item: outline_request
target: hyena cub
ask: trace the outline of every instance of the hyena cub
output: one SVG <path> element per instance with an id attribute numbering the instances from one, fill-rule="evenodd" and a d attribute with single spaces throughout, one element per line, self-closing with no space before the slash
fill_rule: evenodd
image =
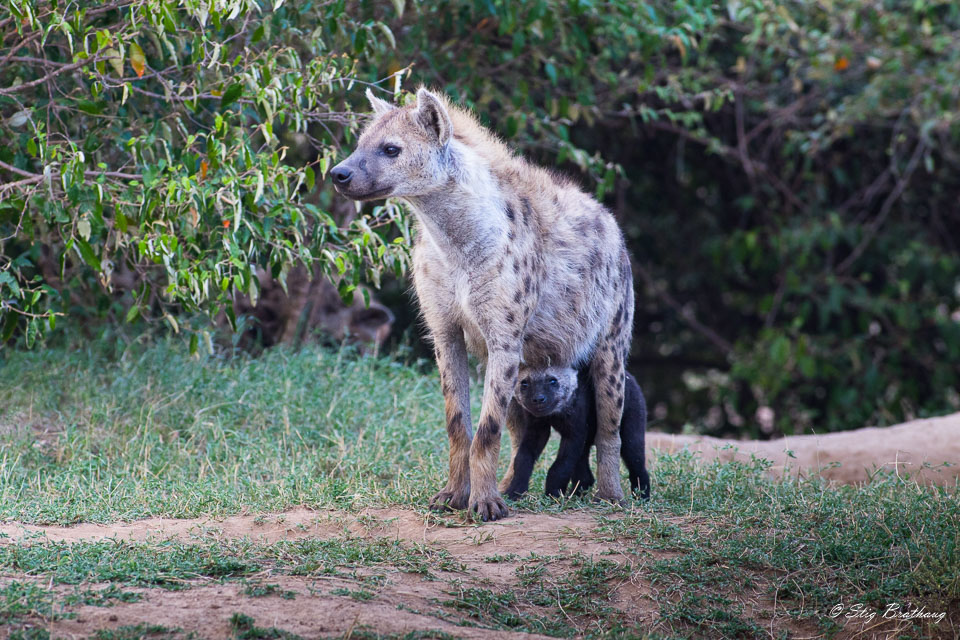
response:
<path id="1" fill-rule="evenodd" d="M 548 471 L 544 493 L 555 497 L 567 492 L 569 485 L 578 493 L 587 489 L 595 483 L 589 464 L 589 455 L 596 433 L 596 409 L 591 379 L 585 372 L 566 367 L 549 367 L 541 370 L 521 369 L 514 399 L 517 410 L 526 412 L 529 417 L 526 432 L 515 454 L 513 480 L 504 493 L 513 500 L 527 491 L 533 466 L 547 443 L 552 427 L 562 436 L 557 458 Z M 620 428 L 621 455 L 628 469 L 631 488 L 641 499 L 648 499 L 650 494 L 649 478 L 645 461 L 646 403 L 642 392 L 633 375 L 626 373 L 625 400 Z"/>
<path id="2" fill-rule="evenodd" d="M 525 433 L 524 416 L 507 416 L 521 362 L 534 366 L 587 366 L 596 394 L 597 430 L 597 497 L 618 502 L 624 498 L 619 479 L 620 423 L 624 397 L 624 362 L 630 346 L 634 305 L 632 273 L 621 232 L 610 212 L 570 182 L 515 155 L 468 113 L 422 87 L 413 104 L 401 108 L 368 94 L 375 115 L 362 134 L 353 153 L 330 171 L 336 188 L 343 195 L 355 200 L 375 200 L 393 196 L 404 199 L 413 211 L 417 225 L 413 254 L 413 282 L 423 316 L 434 344 L 444 399 L 450 451 L 449 482 L 431 501 L 436 508 L 473 509 L 484 521 L 505 517 L 509 512 L 498 490 L 496 473 L 502 425 L 507 424 L 514 448 Z M 485 366 L 484 392 L 476 437 L 472 433 L 467 352 L 473 353 Z"/>

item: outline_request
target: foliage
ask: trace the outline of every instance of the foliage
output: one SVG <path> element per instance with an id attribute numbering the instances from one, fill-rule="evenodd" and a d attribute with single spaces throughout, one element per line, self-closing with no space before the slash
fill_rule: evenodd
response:
<path id="1" fill-rule="evenodd" d="M 387 205 L 343 228 L 310 193 L 332 163 L 343 131 L 349 136 L 359 125 L 346 96 L 364 52 L 387 46 L 394 38 L 387 25 L 374 21 L 358 22 L 345 9 L 345 2 L 297 4 L 251 0 L 218 1 L 124 0 L 63 4 L 46 0 L 6 0 L 0 7 L 0 128 L 0 168 L 9 179 L 0 188 L 0 320 L 5 341 L 21 325 L 29 346 L 41 330 L 69 307 L 69 291 L 92 274 L 107 288 L 135 289 L 127 320 L 140 313 L 163 316 L 177 331 L 176 309 L 217 311 L 234 291 L 257 300 L 257 268 L 268 269 L 282 281 L 293 264 L 318 262 L 341 278 L 341 292 L 348 296 L 362 275 L 376 282 L 384 268 L 402 271 L 406 260 L 403 245 L 392 243 L 381 227 L 394 220 L 408 236 L 399 208 Z"/>
<path id="2" fill-rule="evenodd" d="M 639 374 L 659 423 L 765 435 L 807 430 L 836 430 L 960 409 L 960 220 L 957 142 L 960 137 L 960 6 L 950 0 L 714 1 L 462 0 L 443 3 L 342 1 L 290 7 L 235 0 L 220 4 L 140 0 L 57 16 L 52 4 L 6 0 L 0 97 L 5 136 L 0 146 L 0 174 L 20 185 L 2 187 L 0 293 L 9 334 L 26 312 L 42 314 L 70 309 L 68 295 L 82 274 L 71 266 L 92 263 L 108 285 L 125 266 L 138 272 L 135 309 L 176 320 L 175 308 L 217 307 L 232 290 L 256 295 L 255 263 L 282 275 L 292 262 L 317 260 L 347 275 L 345 290 L 366 270 L 375 279 L 384 265 L 403 270 L 406 256 L 390 237 L 410 238 L 400 211 L 391 205 L 341 231 L 329 217 L 329 193 L 303 194 L 353 134 L 361 80 L 391 89 L 409 67 L 412 81 L 434 85 L 467 104 L 522 153 L 579 176 L 615 210 L 628 237 L 638 283 L 637 331 L 631 368 Z M 376 226 L 391 219 L 402 223 L 398 234 Z M 28 343 L 41 326 L 37 318 L 26 326 Z M 142 280 L 163 293 L 152 297 Z"/>
<path id="3" fill-rule="evenodd" d="M 709 430 L 748 430 L 755 436 L 809 430 L 838 430 L 960 409 L 960 185 L 956 147 L 960 141 L 960 5 L 949 0 L 796 3 L 783 1 L 567 2 L 463 2 L 420 6 L 391 27 L 405 35 L 378 68 L 414 61 L 414 79 L 438 85 L 473 106 L 512 143 L 543 162 L 580 173 L 613 206 L 629 238 L 639 293 L 633 364 L 659 419 L 672 426 L 689 421 Z"/>

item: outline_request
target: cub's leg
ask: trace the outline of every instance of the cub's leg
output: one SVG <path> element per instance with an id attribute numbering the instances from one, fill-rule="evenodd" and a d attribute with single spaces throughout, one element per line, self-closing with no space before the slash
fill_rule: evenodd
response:
<path id="1" fill-rule="evenodd" d="M 469 390 L 469 379 L 467 353 L 462 330 L 458 327 L 451 327 L 444 331 L 434 331 L 435 350 L 444 397 L 447 431 L 450 445 L 449 462 L 449 478 L 446 486 L 430 500 L 430 506 L 436 509 L 467 509 L 471 489 L 470 472 L 470 453 L 472 437 Z"/>
<path id="2" fill-rule="evenodd" d="M 567 435 L 562 436 L 556 460 L 551 466 L 548 472 L 545 485 L 545 494 L 556 498 L 565 493 L 583 455 L 587 437 L 585 426 L 581 424 L 574 427 L 580 427 L 567 431 Z"/>
<path id="3" fill-rule="evenodd" d="M 520 446 L 526 436 L 530 421 L 530 417 L 516 401 L 512 401 L 508 407 L 507 426 L 511 448 L 511 456 L 508 468 L 499 485 L 499 489 L 502 494 L 507 494 L 509 489 L 514 483 L 516 457 Z M 525 484 L 523 492 L 528 488 Z"/>
<path id="4" fill-rule="evenodd" d="M 556 497 L 566 492 L 571 481 L 578 473 L 582 459 L 589 450 L 591 437 L 595 422 L 593 411 L 594 403 L 592 389 L 588 376 L 581 372 L 577 372 L 577 388 L 570 398 L 569 403 L 562 411 L 550 416 L 550 421 L 555 430 L 561 435 L 561 441 L 556 460 L 548 472 L 545 488 L 545 494 Z"/>
<path id="5" fill-rule="evenodd" d="M 573 485 L 573 493 L 580 494 L 586 491 L 593 486 L 595 479 L 590 468 L 589 459 L 589 455 L 593 443 L 588 441 L 585 446 L 570 481 Z"/>
<path id="6" fill-rule="evenodd" d="M 542 452 L 550 436 L 550 424 L 542 424 L 538 421 L 529 421 L 526 427 L 524 437 L 519 443 L 514 453 L 512 466 L 514 473 L 509 483 L 503 491 L 504 495 L 511 499 L 517 499 L 528 490 L 530 477 L 534 466 Z"/>
<path id="7" fill-rule="evenodd" d="M 621 436 L 622 444 L 621 455 L 627 467 L 632 491 L 644 500 L 649 499 L 650 495 L 650 486 L 649 475 L 646 467 L 645 450 L 645 432 L 647 419 L 646 404 L 642 391 L 632 375 L 627 373 L 625 383 L 625 403 L 621 426 Z"/>

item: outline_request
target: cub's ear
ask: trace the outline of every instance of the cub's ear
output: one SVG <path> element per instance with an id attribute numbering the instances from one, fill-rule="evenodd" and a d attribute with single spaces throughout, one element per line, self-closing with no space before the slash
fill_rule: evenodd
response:
<path id="1" fill-rule="evenodd" d="M 367 88 L 365 94 L 369 102 L 371 107 L 376 115 L 379 116 L 396 108 L 393 104 L 374 95 L 370 88 Z"/>
<path id="2" fill-rule="evenodd" d="M 442 101 L 435 95 L 425 88 L 420 88 L 417 93 L 417 104 L 412 116 L 419 125 L 436 139 L 441 146 L 446 144 L 452 135 L 452 123 L 448 112 Z"/>

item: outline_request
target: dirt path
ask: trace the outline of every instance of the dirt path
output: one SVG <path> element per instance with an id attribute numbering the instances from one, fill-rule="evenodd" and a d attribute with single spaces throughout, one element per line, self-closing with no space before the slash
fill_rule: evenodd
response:
<path id="1" fill-rule="evenodd" d="M 597 540 L 595 519 L 591 513 L 568 511 L 560 515 L 520 513 L 504 521 L 480 525 L 463 524 L 410 510 L 368 509 L 358 514 L 297 508 L 280 514 L 234 516 L 223 519 L 154 519 L 106 525 L 86 523 L 68 527 L 0 524 L 0 545 L 45 542 L 92 542 L 110 539 L 146 542 L 173 539 L 189 542 L 245 538 L 264 543 L 307 538 L 333 539 L 342 537 L 383 538 L 449 552 L 465 570 L 428 577 L 389 569 L 386 580 L 372 587 L 362 580 L 365 568 L 352 578 L 322 575 L 305 577 L 270 574 L 250 579 L 277 586 L 273 594 L 252 599 L 240 583 L 196 583 L 183 592 L 158 589 L 124 589 L 141 594 L 142 600 L 108 607 L 88 606 L 70 608 L 75 617 L 53 621 L 49 629 L 54 637 L 85 638 L 98 630 L 145 623 L 196 632 L 205 639 L 234 638 L 229 618 L 237 611 L 254 618 L 258 627 L 276 626 L 306 638 L 347 635 L 351 630 L 390 634 L 434 630 L 462 638 L 542 637 L 457 625 L 459 615 L 445 620 L 437 605 L 453 598 L 452 588 L 488 587 L 501 591 L 517 584 L 517 571 L 531 555 L 562 558 L 550 563 L 545 578 L 565 572 L 573 557 L 604 558 L 620 563 L 631 562 L 618 542 Z M 635 623 L 653 623 L 657 609 L 649 583 L 629 578 L 611 588 L 611 602 Z M 360 590 L 369 592 L 361 601 L 342 594 Z M 1 587 L 15 576 L 0 576 Z M 56 589 L 67 593 L 72 587 L 63 586 Z"/>
<path id="2" fill-rule="evenodd" d="M 266 628 L 275 627 L 304 638 L 339 637 L 355 632 L 374 632 L 380 635 L 434 631 L 460 638 L 544 638 L 548 636 L 465 627 L 419 611 L 434 609 L 433 600 L 445 595 L 431 583 L 400 573 L 366 602 L 330 593 L 334 591 L 356 589 L 356 583 L 341 579 L 320 577 L 311 579 L 278 576 L 268 580 L 285 594 L 252 598 L 244 592 L 244 585 L 235 583 L 197 586 L 185 591 L 141 590 L 144 598 L 138 602 L 108 607 L 85 606 L 74 610 L 76 618 L 56 621 L 51 628 L 51 635 L 58 638 L 87 638 L 98 630 L 148 623 L 195 633 L 208 640 L 232 639 L 236 637 L 230 618 L 237 612 L 253 618 L 257 627 Z"/>
<path id="3" fill-rule="evenodd" d="M 768 473 L 774 478 L 785 474 L 805 476 L 817 474 L 837 483 L 854 484 L 866 482 L 877 470 L 884 469 L 924 484 L 954 486 L 960 477 L 960 412 L 943 417 L 919 420 L 885 428 L 869 428 L 819 435 L 794 436 L 772 441 L 727 440 L 709 437 L 649 433 L 647 442 L 653 458 L 658 451 L 673 453 L 686 447 L 704 460 L 740 461 L 749 462 L 752 454 L 774 462 Z"/>
<path id="4" fill-rule="evenodd" d="M 590 513 L 571 511 L 558 515 L 535 513 L 520 513 L 508 519 L 482 525 L 460 524 L 410 510 L 394 509 L 366 509 L 357 514 L 296 508 L 279 514 L 239 515 L 220 520 L 209 518 L 183 519 L 152 518 L 126 523 L 103 524 L 83 523 L 67 527 L 30 525 L 15 523 L 0 524 L 0 545 L 36 540 L 59 542 L 90 542 L 108 539 L 139 541 L 177 539 L 184 541 L 246 538 L 265 543 L 306 538 L 328 538 L 349 535 L 395 539 L 413 543 L 440 546 L 466 561 L 483 560 L 487 555 L 532 552 L 545 555 L 559 553 L 598 553 L 608 551 L 609 545 L 591 540 L 589 536 L 597 524 Z"/>
<path id="5" fill-rule="evenodd" d="M 594 511 L 566 511 L 559 515 L 521 512 L 502 522 L 476 525 L 406 509 L 368 509 L 356 514 L 298 508 L 279 514 L 244 514 L 221 519 L 154 519 L 105 525 L 85 523 L 69 527 L 0 523 L 0 546 L 43 542 L 90 542 L 110 539 L 146 542 L 175 539 L 187 542 L 246 539 L 266 544 L 301 539 L 381 538 L 448 552 L 463 569 L 422 575 L 380 565 L 327 575 L 294 576 L 268 569 L 244 582 L 192 581 L 188 590 L 176 591 L 154 588 L 123 588 L 139 594 L 141 600 L 107 607 L 76 605 L 69 607 L 70 616 L 44 622 L 53 637 L 85 638 L 100 630 L 145 623 L 177 628 L 214 640 L 236 637 L 230 618 L 237 612 L 253 618 L 257 627 L 277 627 L 306 638 L 433 631 L 454 637 L 477 638 L 540 637 L 461 625 L 486 620 L 446 604 L 454 600 L 464 602 L 463 591 L 488 589 L 503 594 L 520 587 L 524 571 L 533 567 L 542 581 L 557 582 L 572 571 L 578 558 L 610 561 L 625 569 L 606 594 L 606 604 L 615 608 L 624 624 L 656 629 L 661 603 L 673 597 L 648 580 L 643 563 L 676 555 L 627 547 L 625 542 L 598 534 Z M 687 446 L 705 460 L 749 460 L 752 454 L 773 460 L 772 475 L 819 473 L 836 483 L 865 482 L 877 468 L 892 469 L 925 483 L 956 484 L 960 468 L 960 414 L 881 429 L 870 429 L 820 436 L 800 436 L 772 442 L 725 441 L 714 438 L 649 434 L 653 473 L 658 451 L 674 451 Z M 769 591 L 760 584 L 732 596 L 764 628 L 787 630 L 795 636 L 817 636 L 814 623 L 799 623 L 763 594 Z M 248 584 L 269 584 L 271 591 L 256 598 L 247 592 Z M 13 581 L 37 580 L 28 575 L 0 575 L 0 589 Z M 37 584 L 64 596 L 74 592 L 73 585 Z M 517 616 L 535 616 L 541 611 L 516 607 Z M 681 527 L 692 526 L 689 520 L 659 517 Z M 540 567 L 530 557 L 548 558 Z M 9 633 L 0 624 L 0 640 Z M 82 585 L 89 589 L 108 585 Z"/>

